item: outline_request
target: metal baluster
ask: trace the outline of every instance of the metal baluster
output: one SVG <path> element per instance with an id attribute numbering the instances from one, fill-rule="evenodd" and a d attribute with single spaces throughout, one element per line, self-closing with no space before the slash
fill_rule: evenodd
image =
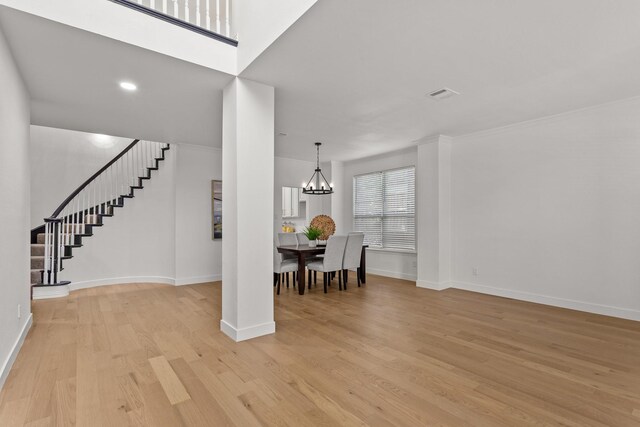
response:
<path id="1" fill-rule="evenodd" d="M 124 190 L 126 194 L 129 194 L 128 187 L 130 183 L 130 161 L 129 159 L 130 155 L 130 151 L 128 151 L 125 155 L 125 188 Z"/>
<path id="2" fill-rule="evenodd" d="M 205 0 L 206 18 L 206 29 L 210 31 L 211 29 L 210 7 L 210 2 L 213 0 Z"/>
<path id="3" fill-rule="evenodd" d="M 92 217 L 90 216 L 95 214 L 96 207 L 95 209 L 96 203 L 96 189 L 95 182 L 92 181 L 89 185 L 89 191 L 90 191 L 89 195 L 91 198 L 91 204 L 90 202 L 91 209 L 89 213 L 89 218 L 90 218 Z"/>
<path id="4" fill-rule="evenodd" d="M 93 194 L 93 200 L 92 209 L 94 218 L 97 214 L 97 180 L 96 180 L 91 183 L 92 184 Z"/>
<path id="5" fill-rule="evenodd" d="M 137 143 L 132 149 L 132 186 L 136 186 L 137 163 Z"/>
<path id="6" fill-rule="evenodd" d="M 75 233 L 74 219 L 75 203 L 75 197 L 70 203 L 69 221 L 69 225 L 71 232 L 71 240 L 74 241 Z"/>
<path id="7" fill-rule="evenodd" d="M 57 275 L 61 268 L 61 251 L 62 229 L 60 221 L 56 221 L 56 232 L 57 238 L 56 243 L 55 241 L 57 251 L 56 252 L 56 262 L 55 275 L 54 282 L 57 283 L 58 282 Z"/>
<path id="8" fill-rule="evenodd" d="M 140 175 L 141 177 L 145 176 L 145 167 L 146 159 L 144 145 L 144 141 L 139 142 L 140 148 L 140 168 L 141 172 Z"/>
<path id="9" fill-rule="evenodd" d="M 116 198 L 118 198 L 119 200 L 120 195 L 118 183 L 118 177 L 119 179 L 118 170 L 118 164 L 117 162 L 113 164 L 114 174 L 114 183 Z"/>
<path id="10" fill-rule="evenodd" d="M 141 141 L 138 145 L 138 157 L 139 155 L 138 162 L 138 176 L 141 177 L 143 176 L 144 159 L 143 142 Z M 137 181 L 140 182 L 140 180 Z"/>
<path id="11" fill-rule="evenodd" d="M 63 246 L 67 244 L 67 238 L 66 234 L 67 230 L 67 219 L 65 214 L 65 210 L 63 208 L 62 217 L 62 232 L 63 236 L 62 241 Z"/>
<path id="12" fill-rule="evenodd" d="M 103 173 L 101 173 L 97 178 L 97 197 L 98 209 L 101 214 L 105 214 L 106 212 L 106 207 L 103 203 Z"/>
<path id="13" fill-rule="evenodd" d="M 43 272 L 42 282 L 46 284 L 48 284 L 47 273 L 49 262 L 48 239 L 49 223 L 45 219 L 44 241 L 44 263 L 43 267 L 44 273 Z"/>
<path id="14" fill-rule="evenodd" d="M 78 220 L 79 202 L 79 197 L 80 196 L 76 195 L 73 200 L 74 202 L 74 211 L 72 219 L 73 220 L 73 224 L 72 226 L 74 231 L 74 235 L 78 234 L 77 225 Z"/>
<path id="15" fill-rule="evenodd" d="M 118 204 L 117 200 L 114 200 L 113 178 L 113 173 L 112 166 L 111 166 L 107 169 L 108 177 L 108 182 L 110 194 L 110 200 L 112 200 L 114 204 Z"/>
<path id="16" fill-rule="evenodd" d="M 230 36 L 230 0 L 226 0 L 225 16 L 226 30 L 226 36 Z"/>
<path id="17" fill-rule="evenodd" d="M 220 15 L 220 0 L 216 0 L 216 33 L 221 33 L 220 26 L 221 26 Z"/>

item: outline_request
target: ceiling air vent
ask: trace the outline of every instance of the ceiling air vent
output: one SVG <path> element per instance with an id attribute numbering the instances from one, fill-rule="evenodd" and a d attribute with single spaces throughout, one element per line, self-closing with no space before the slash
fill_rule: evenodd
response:
<path id="1" fill-rule="evenodd" d="M 429 97 L 436 100 L 441 100 L 452 97 L 456 95 L 459 95 L 459 93 L 451 89 L 447 88 L 444 88 L 437 90 L 428 94 Z"/>

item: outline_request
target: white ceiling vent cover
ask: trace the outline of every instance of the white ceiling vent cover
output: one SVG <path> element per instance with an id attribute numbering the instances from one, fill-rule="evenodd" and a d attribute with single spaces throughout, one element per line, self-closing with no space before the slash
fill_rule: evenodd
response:
<path id="1" fill-rule="evenodd" d="M 429 97 L 436 100 L 441 100 L 449 98 L 460 94 L 460 93 L 446 87 L 432 92 L 428 94 Z"/>

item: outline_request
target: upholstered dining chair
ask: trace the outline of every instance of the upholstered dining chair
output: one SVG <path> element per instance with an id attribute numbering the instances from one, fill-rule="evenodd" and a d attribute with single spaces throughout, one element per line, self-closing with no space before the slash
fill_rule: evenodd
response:
<path id="1" fill-rule="evenodd" d="M 343 260 L 348 236 L 343 236 L 333 235 L 328 239 L 324 258 L 321 260 L 310 262 L 306 267 L 311 271 L 319 271 L 323 273 L 324 281 L 324 292 L 327 293 L 327 289 L 330 279 L 330 273 L 337 272 L 341 272 L 343 264 Z M 339 289 L 342 290 L 342 275 L 338 273 L 339 283 Z"/>
<path id="2" fill-rule="evenodd" d="M 294 260 L 282 258 L 284 257 L 278 252 L 276 243 L 274 240 L 273 272 L 274 270 L 274 286 L 278 285 L 277 286 L 277 295 L 281 294 L 280 293 L 280 287 L 282 279 L 282 274 L 286 273 L 288 278 L 288 272 L 295 272 L 298 268 L 298 263 Z"/>
<path id="3" fill-rule="evenodd" d="M 307 245 L 309 244 L 309 240 L 304 233 L 296 233 L 296 234 L 297 243 L 300 245 Z"/>
<path id="4" fill-rule="evenodd" d="M 277 236 L 278 236 L 278 246 L 298 246 L 298 240 L 295 233 L 284 233 L 280 232 Z M 283 254 L 283 260 L 297 260 L 296 256 L 292 254 Z M 290 274 L 286 273 L 286 286 L 289 287 L 289 275 Z M 296 271 L 293 271 L 293 278 L 294 284 L 296 283 Z"/>
<path id="5" fill-rule="evenodd" d="M 298 233 L 296 234 L 298 245 L 309 245 L 309 240 L 304 233 Z M 316 261 L 320 260 L 325 255 L 319 254 L 305 259 L 306 264 Z M 308 282 L 309 290 L 312 283 L 311 270 L 309 270 L 309 275 Z M 317 282 L 317 274 L 318 273 L 314 272 L 314 283 Z"/>
<path id="6" fill-rule="evenodd" d="M 344 288 L 345 290 L 347 289 L 348 275 L 348 270 L 352 269 L 356 269 L 357 282 L 359 287 L 361 286 L 360 277 L 360 264 L 364 239 L 364 233 L 360 232 L 351 232 L 348 236 L 342 268 Z"/>

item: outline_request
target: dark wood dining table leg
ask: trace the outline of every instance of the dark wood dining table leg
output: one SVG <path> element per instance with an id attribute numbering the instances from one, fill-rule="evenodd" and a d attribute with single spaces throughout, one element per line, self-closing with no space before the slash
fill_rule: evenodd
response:
<path id="1" fill-rule="evenodd" d="M 298 287 L 299 293 L 300 295 L 304 295 L 305 289 L 305 256 L 303 252 L 299 252 L 298 255 L 298 276 L 299 280 Z"/>
<path id="2" fill-rule="evenodd" d="M 363 285 L 364 284 L 366 283 L 366 248 L 363 247 L 362 249 L 359 274 L 360 272 L 360 279 Z"/>

